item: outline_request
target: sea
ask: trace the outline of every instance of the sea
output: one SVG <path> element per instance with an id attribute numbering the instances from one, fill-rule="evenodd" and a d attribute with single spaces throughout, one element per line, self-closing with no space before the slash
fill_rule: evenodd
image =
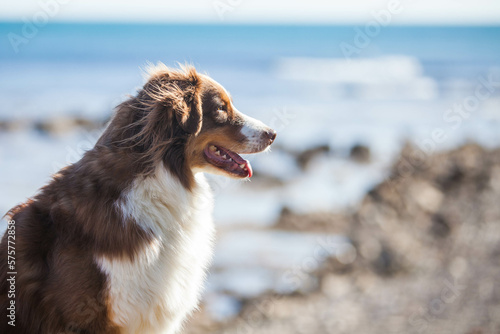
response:
<path id="1" fill-rule="evenodd" d="M 207 302 L 215 317 L 224 319 L 237 313 L 239 296 L 247 298 L 271 290 L 283 289 L 282 272 L 310 254 L 320 236 L 271 230 L 284 208 L 298 213 L 329 212 L 353 209 L 370 189 L 385 178 L 403 145 L 410 142 L 427 155 L 473 141 L 490 148 L 500 146 L 500 26 L 353 26 L 141 24 L 52 23 L 42 24 L 26 22 L 0 22 L 0 122 L 15 122 L 22 124 L 75 117 L 97 121 L 109 119 L 114 107 L 136 92 L 144 82 L 144 68 L 160 62 L 173 67 L 188 63 L 220 82 L 231 94 L 237 109 L 272 126 L 279 132 L 272 152 L 249 157 L 256 172 L 270 182 L 236 182 L 213 178 L 216 201 L 215 214 L 220 240 L 208 289 Z M 12 131 L 0 131 L 0 209 L 2 213 L 34 194 L 60 167 L 76 161 L 98 138 L 100 131 L 77 130 L 50 135 L 26 126 Z M 360 164 L 349 156 L 355 145 L 368 147 L 370 160 Z M 320 147 L 327 147 L 326 153 L 314 155 L 305 168 L 297 162 L 297 156 Z M 348 241 L 342 236 L 334 236 L 339 249 L 348 249 Z"/>

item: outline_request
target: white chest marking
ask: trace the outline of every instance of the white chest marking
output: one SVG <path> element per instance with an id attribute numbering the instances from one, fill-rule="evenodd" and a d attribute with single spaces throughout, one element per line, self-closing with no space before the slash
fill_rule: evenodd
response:
<path id="1" fill-rule="evenodd" d="M 190 193 L 168 172 L 162 168 L 154 177 L 135 181 L 130 189 L 117 205 L 125 217 L 131 217 L 143 228 L 153 233 L 153 241 L 138 252 L 134 260 L 100 257 L 95 260 L 107 277 L 112 321 L 123 329 L 123 333 L 160 333 L 169 334 L 177 332 L 186 316 L 196 308 L 205 277 L 206 270 L 212 257 L 214 228 L 211 216 L 213 201 L 209 187 L 203 175 L 196 174 L 196 187 Z"/>

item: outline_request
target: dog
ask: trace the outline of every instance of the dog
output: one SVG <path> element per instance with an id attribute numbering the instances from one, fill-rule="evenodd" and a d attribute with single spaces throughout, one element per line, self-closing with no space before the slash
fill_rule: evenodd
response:
<path id="1" fill-rule="evenodd" d="M 214 227 L 211 216 L 213 200 L 204 172 L 220 174 L 239 179 L 250 178 L 253 172 L 250 163 L 239 155 L 262 152 L 268 148 L 276 137 L 276 132 L 261 122 L 243 114 L 236 109 L 228 92 L 217 82 L 187 65 L 175 70 L 160 64 L 149 70 L 149 79 L 136 95 L 118 106 L 113 117 L 94 147 L 85 153 L 79 161 L 62 169 L 31 199 L 7 212 L 8 228 L 0 244 L 0 333 L 53 334 L 73 333 L 88 334 L 111 333 L 178 333 L 187 317 L 196 309 L 213 251 Z"/>

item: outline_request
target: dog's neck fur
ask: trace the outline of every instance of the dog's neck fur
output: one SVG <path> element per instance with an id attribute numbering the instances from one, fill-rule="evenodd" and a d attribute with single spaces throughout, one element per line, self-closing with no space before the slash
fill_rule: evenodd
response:
<path id="1" fill-rule="evenodd" d="M 195 174 L 193 185 L 189 190 L 163 163 L 158 164 L 153 173 L 143 174 L 140 168 L 134 168 L 134 156 L 101 145 L 86 153 L 82 160 L 62 171 L 46 189 L 45 193 L 60 194 L 52 214 L 57 215 L 59 211 L 73 214 L 74 224 L 60 226 L 76 237 L 82 237 L 92 243 L 91 248 L 95 250 L 95 262 L 106 278 L 104 296 L 110 319 L 123 333 L 176 333 L 186 316 L 197 306 L 206 271 L 212 256 L 214 228 L 212 221 L 213 196 L 202 172 Z"/>
<path id="2" fill-rule="evenodd" d="M 178 179 L 163 167 L 159 167 L 152 176 L 136 179 L 115 204 L 118 209 L 123 215 L 123 224 L 136 224 L 151 235 L 151 240 L 140 248 L 133 260 L 103 256 L 96 257 L 96 261 L 108 278 L 109 299 L 112 317 L 112 321 L 126 333 L 173 333 L 178 329 L 186 315 L 190 313 L 197 304 L 200 292 L 212 254 L 213 224 L 211 220 L 212 198 L 208 185 L 202 173 L 197 174 L 195 186 L 192 190 L 185 189 Z"/>

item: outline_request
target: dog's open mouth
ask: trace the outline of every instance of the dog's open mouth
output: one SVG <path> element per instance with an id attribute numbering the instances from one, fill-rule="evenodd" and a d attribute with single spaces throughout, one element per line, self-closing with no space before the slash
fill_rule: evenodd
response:
<path id="1" fill-rule="evenodd" d="M 209 144 L 204 150 L 206 160 L 210 163 L 216 167 L 225 171 L 233 175 L 244 178 L 245 177 L 251 177 L 253 173 L 249 161 L 244 159 L 236 153 L 220 146 Z"/>

